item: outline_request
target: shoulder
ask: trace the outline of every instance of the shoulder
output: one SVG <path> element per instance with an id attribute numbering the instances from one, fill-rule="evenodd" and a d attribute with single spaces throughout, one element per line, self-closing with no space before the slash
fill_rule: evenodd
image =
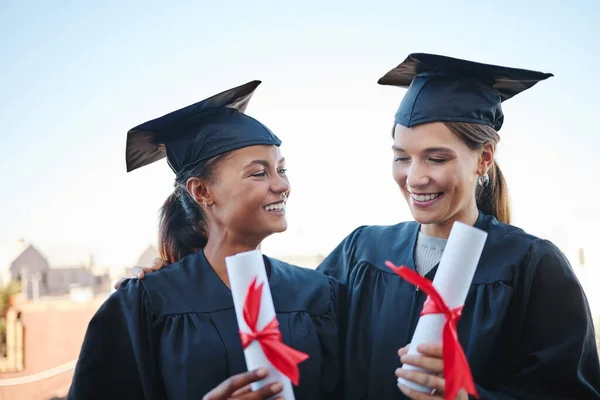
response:
<path id="1" fill-rule="evenodd" d="M 270 265 L 272 269 L 272 276 L 270 284 L 274 302 L 278 312 L 282 312 L 305 311 L 312 315 L 317 315 L 328 313 L 331 308 L 331 303 L 336 301 L 337 293 L 337 283 L 334 278 L 329 277 L 318 271 L 312 269 L 296 266 L 280 260 L 268 257 L 264 258 Z"/>
<path id="2" fill-rule="evenodd" d="M 480 269 L 485 269 L 487 273 L 494 275 L 498 274 L 502 275 L 511 274 L 526 275 L 534 272 L 538 265 L 548 265 L 571 270 L 569 263 L 560 249 L 551 241 L 535 236 L 516 226 L 499 222 L 493 216 L 482 215 L 475 226 L 488 232 L 488 237 L 481 258 Z M 504 279 L 509 280 L 508 276 L 498 276 L 499 280 Z"/>
<path id="3" fill-rule="evenodd" d="M 419 228 L 419 224 L 413 221 L 399 223 L 395 225 L 374 225 L 362 226 L 358 228 L 345 238 L 343 242 L 347 247 L 351 247 L 353 255 L 357 262 L 363 261 L 373 263 L 378 262 L 381 255 L 395 251 L 398 247 L 402 247 L 411 244 Z"/>
<path id="4" fill-rule="evenodd" d="M 157 271 L 154 271 L 146 275 L 142 281 L 147 290 L 157 289 L 162 287 L 179 286 L 190 279 L 198 275 L 198 266 L 202 260 L 202 256 L 201 252 L 196 252 L 185 257 L 180 260 Z"/>
<path id="5" fill-rule="evenodd" d="M 420 225 L 414 221 L 410 221 L 392 225 L 384 226 L 380 225 L 364 226 L 360 231 L 360 236 L 357 237 L 355 244 L 354 258 L 355 263 L 366 263 L 379 269 L 389 272 L 385 266 L 385 261 L 389 259 L 393 259 L 396 255 L 412 253 Z"/>
<path id="6" fill-rule="evenodd" d="M 413 220 L 392 225 L 364 225 L 357 228 L 353 231 L 344 239 L 342 243 L 350 243 L 355 246 L 361 246 L 365 244 L 371 245 L 374 241 L 387 243 L 398 239 L 398 235 L 403 235 L 410 234 L 417 230 L 418 230 L 419 224 Z"/>
<path id="7" fill-rule="evenodd" d="M 92 319 L 89 325 L 103 325 L 110 324 L 112 327 L 115 324 L 121 324 L 128 320 L 139 320 L 141 315 L 145 315 L 145 319 L 156 320 L 156 314 L 147 292 L 139 279 L 126 279 L 116 291 L 111 294 L 99 308 Z"/>
<path id="8" fill-rule="evenodd" d="M 565 255 L 555 244 L 548 240 L 542 239 L 536 239 L 530 247 L 527 262 L 534 269 L 536 274 L 542 273 L 547 275 L 550 274 L 557 278 L 571 280 L 577 280 L 575 273 L 570 263 Z"/>
<path id="9" fill-rule="evenodd" d="M 346 284 L 356 265 L 361 264 L 368 265 L 382 271 L 389 272 L 385 267 L 385 261 L 399 255 L 410 254 L 418 233 L 419 225 L 416 221 L 404 222 L 394 225 L 371 225 L 360 226 L 348 235 L 321 264 L 318 268 L 323 273 L 337 278 L 344 284 Z"/>
<path id="10" fill-rule="evenodd" d="M 493 217 L 486 215 L 482 215 L 475 226 L 486 231 L 488 236 L 483 253 L 493 254 L 498 256 L 509 257 L 520 260 L 530 255 L 532 251 L 545 251 L 560 252 L 554 244 L 547 240 L 542 239 L 516 226 L 500 222 Z"/>
<path id="11" fill-rule="evenodd" d="M 360 237 L 357 237 L 357 245 L 367 245 L 370 247 L 379 243 L 386 245 L 390 243 L 396 242 L 400 239 L 411 236 L 418 231 L 420 225 L 414 221 L 406 221 L 408 222 L 403 222 L 393 225 L 376 225 L 364 226 L 360 231 Z"/>
<path id="12" fill-rule="evenodd" d="M 395 235 L 401 233 L 411 232 L 419 228 L 419 224 L 415 221 L 405 221 L 397 224 L 391 225 L 371 225 L 363 226 L 361 230 L 363 237 L 368 236 L 383 237 L 387 238 L 391 235 Z"/>
<path id="13" fill-rule="evenodd" d="M 500 222 L 492 216 L 482 214 L 479 218 L 475 225 L 475 227 L 485 230 L 488 234 L 488 242 L 491 238 L 492 244 L 501 243 L 515 245 L 522 247 L 527 247 L 540 238 L 535 236 L 516 226 Z"/>
<path id="14" fill-rule="evenodd" d="M 203 298 L 215 289 L 202 277 L 201 254 L 197 252 L 186 257 L 157 271 L 146 274 L 143 279 L 130 280 L 140 286 L 145 293 L 157 316 L 163 316 L 169 314 L 175 314 L 206 311 L 202 306 L 207 302 L 199 302 L 199 297 Z"/>

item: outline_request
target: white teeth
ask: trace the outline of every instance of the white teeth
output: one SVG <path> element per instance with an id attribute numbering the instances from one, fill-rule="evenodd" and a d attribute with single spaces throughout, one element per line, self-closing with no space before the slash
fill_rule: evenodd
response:
<path id="1" fill-rule="evenodd" d="M 285 209 L 285 203 L 279 203 L 275 204 L 272 204 L 264 207 L 265 210 L 268 211 L 279 211 Z"/>
<path id="2" fill-rule="evenodd" d="M 414 194 L 411 193 L 411 197 L 415 200 L 420 202 L 427 201 L 431 200 L 437 197 L 438 197 L 439 193 L 433 194 L 422 195 Z"/>

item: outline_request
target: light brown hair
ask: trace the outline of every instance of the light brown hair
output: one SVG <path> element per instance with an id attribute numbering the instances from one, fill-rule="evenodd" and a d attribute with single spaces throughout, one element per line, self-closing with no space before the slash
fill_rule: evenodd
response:
<path id="1" fill-rule="evenodd" d="M 500 222 L 511 223 L 511 213 L 506 181 L 495 159 L 488 172 L 489 178 L 489 182 L 486 186 L 482 187 L 478 185 L 476 191 L 476 200 L 478 209 L 484 213 L 493 216 Z M 491 127 L 486 125 L 469 123 L 455 122 L 444 122 L 445 125 L 455 134 L 472 150 L 479 150 L 487 143 L 491 143 L 495 149 L 500 139 L 499 134 Z"/>

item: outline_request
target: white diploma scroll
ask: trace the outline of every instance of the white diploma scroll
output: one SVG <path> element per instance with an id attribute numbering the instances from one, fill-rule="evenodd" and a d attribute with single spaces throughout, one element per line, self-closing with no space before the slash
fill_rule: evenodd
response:
<path id="1" fill-rule="evenodd" d="M 450 309 L 463 306 L 483 249 L 487 236 L 486 232 L 460 222 L 455 222 L 453 226 L 434 279 L 432 283 Z M 420 354 L 417 350 L 417 346 L 421 344 L 442 344 L 443 328 L 447 318 L 442 314 L 431 314 L 420 317 L 409 348 L 408 354 Z M 398 383 L 422 392 L 431 392 L 431 388 L 425 387 L 399 377 Z M 429 372 L 422 369 L 409 365 L 403 365 L 403 369 Z"/>
<path id="2" fill-rule="evenodd" d="M 257 286 L 263 284 L 257 329 L 261 330 L 276 316 L 263 258 L 260 250 L 254 250 L 227 257 L 225 258 L 239 329 L 245 332 L 251 332 L 243 317 L 244 302 L 250 286 L 255 278 L 257 278 Z M 267 378 L 252 384 L 252 389 L 256 390 L 265 385 L 277 382 L 283 384 L 283 391 L 273 397 L 282 396 L 287 400 L 295 400 L 292 384 L 289 378 L 277 370 L 268 360 L 258 342 L 254 340 L 244 351 L 245 358 L 248 370 L 253 370 L 259 368 L 267 368 L 269 372 Z"/>

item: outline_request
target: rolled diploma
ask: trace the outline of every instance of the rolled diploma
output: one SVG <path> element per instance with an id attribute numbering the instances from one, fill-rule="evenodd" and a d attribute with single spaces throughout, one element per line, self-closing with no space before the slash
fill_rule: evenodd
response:
<path id="1" fill-rule="evenodd" d="M 453 226 L 442 256 L 434 279 L 432 283 L 448 306 L 452 309 L 463 306 L 484 246 L 487 236 L 486 232 L 460 222 L 455 222 Z M 421 344 L 442 344 L 443 328 L 447 318 L 442 314 L 428 314 L 420 317 L 409 348 L 408 354 L 420 354 L 417 350 L 417 346 Z M 432 389 L 398 377 L 398 382 L 412 389 L 424 392 L 431 392 Z M 430 372 L 420 368 L 405 364 L 402 368 L 415 371 Z"/>
<path id="2" fill-rule="evenodd" d="M 260 250 L 254 250 L 226 257 L 226 263 L 234 304 L 239 329 L 246 332 L 251 332 L 243 317 L 243 308 L 246 295 L 253 280 L 257 277 L 257 285 L 263 284 L 261 303 L 258 319 L 257 329 L 261 330 L 276 316 L 263 258 Z M 259 368 L 265 368 L 269 369 L 269 375 L 264 379 L 258 382 L 252 383 L 252 389 L 256 390 L 265 385 L 277 382 L 283 384 L 283 391 L 273 397 L 282 396 L 287 400 L 295 400 L 293 389 L 290 379 L 275 368 L 268 360 L 258 342 L 254 340 L 244 351 L 245 358 L 248 370 L 253 370 Z"/>

